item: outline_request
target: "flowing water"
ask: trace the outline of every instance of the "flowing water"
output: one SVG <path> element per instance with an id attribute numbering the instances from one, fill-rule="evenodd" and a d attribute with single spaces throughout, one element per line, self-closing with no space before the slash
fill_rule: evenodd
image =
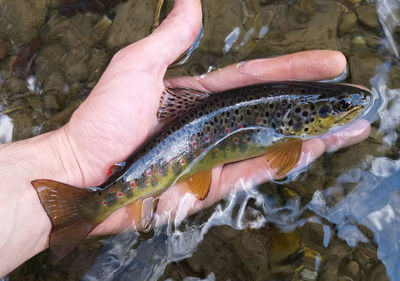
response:
<path id="1" fill-rule="evenodd" d="M 400 123 L 400 62 L 399 57 L 400 23 L 400 2 L 393 0 L 370 1 L 366 0 L 203 0 L 204 18 L 202 36 L 192 49 L 169 69 L 168 76 L 200 75 L 232 63 L 248 59 L 273 56 L 309 49 L 338 49 L 348 58 L 348 82 L 367 86 L 382 97 L 378 120 L 373 123 L 371 136 L 361 143 L 321 157 L 288 183 L 268 183 L 233 194 L 209 208 L 188 218 L 174 221 L 147 234 L 127 232 L 112 237 L 92 238 L 85 241 L 71 254 L 61 261 L 56 260 L 46 251 L 26 262 L 2 280 L 269 280 L 400 280 L 400 169 L 398 132 Z M 0 135 L 0 142 L 23 139 L 57 128 L 66 122 L 73 111 L 88 94 L 112 56 L 118 49 L 151 33 L 157 1 L 114 1 L 0 0 Z M 174 1 L 165 1 L 161 16 L 166 16 Z"/>

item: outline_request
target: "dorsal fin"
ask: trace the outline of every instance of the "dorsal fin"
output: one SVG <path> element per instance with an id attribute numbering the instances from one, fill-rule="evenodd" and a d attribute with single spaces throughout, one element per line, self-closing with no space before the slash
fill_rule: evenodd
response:
<path id="1" fill-rule="evenodd" d="M 190 88 L 166 87 L 163 91 L 160 101 L 159 112 L 158 110 L 157 116 L 159 120 L 164 119 L 173 119 L 180 115 L 189 111 L 199 102 L 209 97 L 211 93 L 207 92 L 193 89 Z"/>

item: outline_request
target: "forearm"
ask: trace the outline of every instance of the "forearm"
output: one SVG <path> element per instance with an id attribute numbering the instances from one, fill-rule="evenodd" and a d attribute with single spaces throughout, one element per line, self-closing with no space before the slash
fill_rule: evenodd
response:
<path id="1" fill-rule="evenodd" d="M 64 166 L 72 165 L 73 161 L 62 161 L 66 158 L 64 151 L 60 151 L 60 145 L 63 141 L 61 130 L 22 141 L 8 144 L 0 145 L 0 223 L 1 227 L 0 236 L 0 278 L 30 258 L 46 248 L 48 244 L 48 238 L 51 228 L 51 224 L 42 206 L 35 190 L 31 184 L 32 180 L 40 178 L 49 178 L 64 181 L 69 181 L 76 175 L 68 175 L 66 171 L 71 171 Z"/>

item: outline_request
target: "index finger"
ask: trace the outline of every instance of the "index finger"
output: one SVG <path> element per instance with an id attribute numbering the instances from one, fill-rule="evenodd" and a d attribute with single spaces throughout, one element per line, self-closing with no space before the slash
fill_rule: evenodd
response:
<path id="1" fill-rule="evenodd" d="M 337 51 L 321 50 L 316 50 L 312 51 L 306 51 L 272 58 L 252 60 L 236 64 L 229 65 L 223 68 L 201 76 L 195 77 L 181 77 L 171 79 L 165 82 L 166 86 L 186 87 L 201 90 L 212 92 L 217 92 L 248 85 L 271 81 L 300 80 L 322 80 L 336 77 L 345 71 L 346 63 L 346 59 L 343 54 Z"/>

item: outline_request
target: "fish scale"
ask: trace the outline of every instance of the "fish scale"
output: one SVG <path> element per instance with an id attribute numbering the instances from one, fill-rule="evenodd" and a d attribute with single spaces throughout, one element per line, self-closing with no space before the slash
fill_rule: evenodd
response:
<path id="1" fill-rule="evenodd" d="M 367 90 L 347 85 L 310 82 L 281 82 L 247 86 L 215 94 L 184 88 L 169 88 L 164 91 L 160 104 L 159 117 L 171 121 L 157 136 L 153 137 L 126 160 L 123 168 L 113 174 L 100 187 L 78 188 L 49 180 L 36 180 L 32 182 L 38 193 L 42 203 L 53 224 L 53 229 L 50 235 L 50 247 L 57 256 L 64 256 L 97 225 L 107 218 L 114 211 L 132 202 L 136 202 L 136 213 L 140 218 L 143 208 L 143 203 L 146 198 L 157 198 L 168 188 L 176 183 L 181 183 L 200 200 L 206 198 L 211 182 L 211 169 L 217 166 L 263 155 L 277 176 L 283 176 L 295 166 L 300 156 L 302 140 L 312 138 L 328 132 L 334 127 L 343 125 L 361 116 L 372 102 L 372 94 Z M 145 217 L 145 229 L 150 224 L 157 205 L 154 200 L 150 217 Z M 83 215 L 78 212 L 67 213 L 77 205 Z M 61 196 L 69 200 L 61 200 Z M 86 231 L 73 231 L 78 229 Z"/>

